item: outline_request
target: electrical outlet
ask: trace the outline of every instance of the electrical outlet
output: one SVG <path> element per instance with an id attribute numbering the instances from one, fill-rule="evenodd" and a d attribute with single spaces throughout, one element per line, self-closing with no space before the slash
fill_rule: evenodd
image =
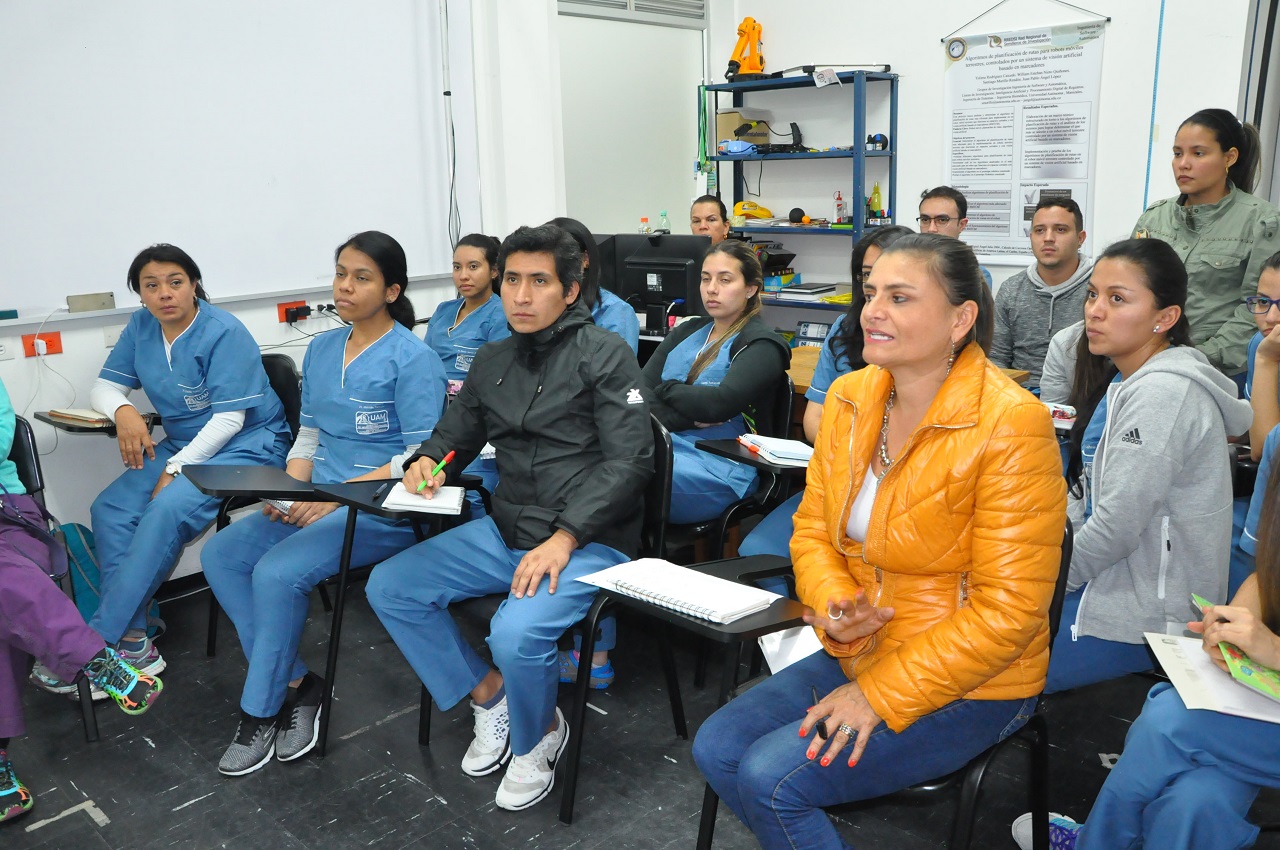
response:
<path id="1" fill-rule="evenodd" d="M 0 361 L 15 359 L 14 343 L 10 340 L 2 340 L 0 343 Z"/>
<path id="2" fill-rule="evenodd" d="M 299 300 L 300 301 L 283 302 L 277 303 L 279 323 L 287 323 L 286 310 L 290 308 L 295 308 L 307 306 L 307 301 Z"/>
<path id="3" fill-rule="evenodd" d="M 63 353 L 60 332 L 41 332 L 38 339 L 44 343 L 45 351 L 38 352 L 36 346 L 36 334 L 23 334 L 22 339 L 25 356 L 32 357 L 42 354 L 49 355 Z"/>
<path id="4" fill-rule="evenodd" d="M 103 326 L 104 344 L 106 348 L 111 349 L 117 344 L 125 326 Z"/>

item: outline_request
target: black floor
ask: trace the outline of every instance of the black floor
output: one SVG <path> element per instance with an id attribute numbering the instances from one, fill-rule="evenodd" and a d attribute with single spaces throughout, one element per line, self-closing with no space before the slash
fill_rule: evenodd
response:
<path id="1" fill-rule="evenodd" d="M 26 698 L 30 735 L 10 745 L 15 768 L 37 797 L 33 813 L 0 829 L 0 845 L 4 850 L 142 848 L 415 848 L 694 848 L 703 787 L 686 742 L 675 737 L 655 653 L 641 621 L 622 619 L 622 646 L 614 656 L 620 677 L 610 690 L 594 694 L 574 824 L 558 822 L 559 792 L 525 813 L 496 810 L 492 798 L 501 774 L 472 780 L 456 767 L 470 739 L 470 714 L 465 705 L 435 718 L 431 750 L 417 746 L 418 683 L 357 590 L 348 607 L 328 757 L 271 765 L 238 780 L 219 775 L 215 765 L 234 734 L 244 661 L 226 621 L 217 658 L 204 654 L 206 592 L 163 604 L 170 631 L 159 643 L 169 665 L 164 696 L 148 715 L 136 719 L 99 703 L 100 742 L 85 744 L 75 704 L 31 689 Z M 1054 780 L 1052 809 L 1081 817 L 1098 789 L 1150 682 L 1130 677 L 1056 698 L 1050 706 Z M 842 831 L 855 847 L 906 850 L 946 846 L 952 805 L 943 801 L 880 803 L 840 817 Z M 1013 848 L 1008 823 L 1025 809 L 1025 750 L 1008 746 L 985 784 L 974 847 Z M 676 647 L 686 705 L 693 729 L 714 709 L 714 689 L 694 690 L 692 645 Z M 322 670 L 328 621 L 315 600 L 303 654 Z M 750 835 L 722 808 L 715 844 L 717 850 L 756 847 Z M 1254 811 L 1259 818 L 1280 822 L 1280 798 L 1261 798 Z M 1264 836 L 1258 847 L 1280 847 L 1276 836 Z"/>

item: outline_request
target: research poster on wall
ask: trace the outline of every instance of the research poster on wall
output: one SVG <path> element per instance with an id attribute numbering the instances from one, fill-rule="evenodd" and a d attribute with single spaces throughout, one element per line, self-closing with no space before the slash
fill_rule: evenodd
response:
<path id="1" fill-rule="evenodd" d="M 1083 210 L 1086 230 L 1090 229 L 1096 173 L 1097 124 L 1105 22 L 1099 21 L 1016 31 L 949 37 L 945 42 L 944 122 L 946 183 L 960 190 L 968 198 L 968 225 L 962 237 L 985 263 L 1006 264 L 1032 260 L 1029 240 L 1033 210 L 1040 199 L 1052 196 L 1073 198 Z"/>

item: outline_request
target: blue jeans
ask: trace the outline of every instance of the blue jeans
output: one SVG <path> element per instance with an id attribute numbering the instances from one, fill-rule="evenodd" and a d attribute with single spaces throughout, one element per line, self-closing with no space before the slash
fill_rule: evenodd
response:
<path id="1" fill-rule="evenodd" d="M 89 623 L 109 644 L 115 645 L 128 629 L 146 629 L 148 603 L 175 565 L 182 548 L 215 520 L 221 499 L 204 495 L 181 475 L 152 499 L 151 494 L 169 459 L 182 447 L 167 438 L 154 446 L 155 460 L 144 458 L 142 470 L 127 470 L 103 490 L 91 505 L 91 521 L 101 579 L 99 608 Z M 288 440 L 283 435 L 269 452 L 238 449 L 221 452 L 206 463 L 231 464 L 267 464 L 282 467 Z"/>
<path id="2" fill-rule="evenodd" d="M 466 697 L 492 669 L 463 638 L 447 607 L 453 602 L 496 593 L 508 594 L 491 621 L 488 641 L 494 664 L 503 676 L 510 719 L 512 753 L 526 755 L 540 742 L 553 722 L 559 677 L 556 640 L 588 612 L 598 588 L 574 579 L 629 560 L 624 554 L 598 543 L 590 543 L 575 552 L 559 575 L 557 592 L 550 594 L 545 577 L 535 594 L 516 599 L 508 593 L 516 568 L 527 551 L 507 548 L 492 518 L 485 516 L 422 542 L 376 566 L 366 586 L 370 604 L 441 710 L 448 710 Z"/>
<path id="3" fill-rule="evenodd" d="M 308 610 L 310 593 L 320 581 L 338 573 L 348 509 L 340 508 L 305 528 L 268 520 L 261 512 L 241 519 L 212 537 L 201 552 L 202 567 L 209 585 L 236 628 L 248 665 L 240 707 L 255 717 L 272 717 L 282 708 L 289 682 L 304 675 L 308 669 L 298 652 Z M 353 545 L 352 566 L 368 566 L 414 545 L 418 541 L 410 524 L 386 520 L 367 513 L 358 514 Z"/>
<path id="4" fill-rule="evenodd" d="M 1059 628 L 1051 651 L 1045 693 L 1050 694 L 1116 678 L 1128 674 L 1153 670 L 1153 659 L 1145 644 L 1132 644 L 1081 635 L 1077 638 L 1073 637 L 1073 627 L 1086 586 L 1066 594 Z"/>
<path id="5" fill-rule="evenodd" d="M 1005 701 L 957 700 L 918 720 L 900 734 L 879 723 L 856 767 L 847 767 L 847 747 L 828 768 L 805 758 L 809 740 L 798 738 L 798 729 L 811 703 L 810 686 L 815 686 L 820 697 L 849 681 L 836 659 L 822 651 L 795 663 L 719 709 L 699 730 L 693 746 L 694 759 L 710 785 L 766 850 L 775 848 L 815 850 L 846 847 L 822 808 L 879 797 L 952 772 L 1023 725 L 1034 710 L 1038 697 Z"/>
<path id="6" fill-rule="evenodd" d="M 1195 848 L 1199 850 L 1224 850 L 1252 846 L 1260 830 L 1245 819 L 1261 786 L 1280 787 L 1280 732 L 1274 724 L 1203 710 L 1188 710 L 1172 686 L 1164 682 L 1152 688 L 1142 712 L 1128 732 L 1123 754 L 1105 781 L 1076 844 L 1078 850 L 1094 848 Z"/>

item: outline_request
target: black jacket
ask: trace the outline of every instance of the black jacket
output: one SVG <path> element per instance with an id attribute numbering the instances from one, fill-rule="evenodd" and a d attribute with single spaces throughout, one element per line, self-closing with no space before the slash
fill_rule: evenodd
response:
<path id="1" fill-rule="evenodd" d="M 573 534 L 580 546 L 596 541 L 633 557 L 637 552 L 643 513 L 643 491 L 653 471 L 654 443 L 640 370 L 634 354 L 618 334 L 596 327 L 581 299 L 548 328 L 535 334 L 519 334 L 483 346 L 475 356 L 462 390 L 406 467 L 421 455 L 438 460 L 452 449 L 458 454 L 449 467 L 451 483 L 489 441 L 495 446 L 500 480 L 492 499 L 493 517 L 508 547 L 529 550 L 546 541 L 560 527 Z"/>
<path id="2" fill-rule="evenodd" d="M 645 365 L 643 375 L 654 414 L 670 431 L 684 431 L 695 427 L 695 423 L 713 423 L 724 422 L 744 412 L 755 421 L 759 430 L 769 432 L 773 393 L 790 362 L 790 348 L 758 315 L 750 320 L 730 345 L 731 368 L 719 386 L 693 386 L 677 380 L 663 381 L 661 377 L 668 354 L 680 343 L 712 322 L 711 317 L 701 317 L 683 322 L 668 335 Z"/>

